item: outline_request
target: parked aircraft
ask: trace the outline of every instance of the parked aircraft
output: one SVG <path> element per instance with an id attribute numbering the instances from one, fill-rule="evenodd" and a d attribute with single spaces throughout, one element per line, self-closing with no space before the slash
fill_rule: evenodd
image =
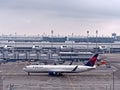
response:
<path id="1" fill-rule="evenodd" d="M 29 65 L 24 67 L 23 70 L 28 73 L 29 76 L 30 74 L 31 73 L 48 73 L 50 75 L 62 75 L 62 73 L 78 73 L 87 71 L 95 69 L 96 67 L 95 63 L 99 54 L 97 52 L 94 56 L 93 54 L 93 57 L 89 59 L 89 61 L 84 65 L 70 65 L 72 64 L 68 65 Z"/>

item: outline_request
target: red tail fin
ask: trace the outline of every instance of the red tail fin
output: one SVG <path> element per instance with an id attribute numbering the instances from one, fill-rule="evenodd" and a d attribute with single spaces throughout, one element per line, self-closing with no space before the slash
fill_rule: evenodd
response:
<path id="1" fill-rule="evenodd" d="M 99 54 L 97 52 L 93 57 L 89 59 L 89 61 L 84 65 L 89 66 L 94 66 L 95 63 Z"/>

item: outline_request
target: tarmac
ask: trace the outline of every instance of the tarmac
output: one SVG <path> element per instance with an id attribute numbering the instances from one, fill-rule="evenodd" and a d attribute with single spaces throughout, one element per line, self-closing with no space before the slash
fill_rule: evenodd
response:
<path id="1" fill-rule="evenodd" d="M 64 73 L 63 76 L 50 76 L 46 73 L 35 73 L 28 76 L 27 73 L 22 70 L 23 67 L 27 65 L 28 62 L 15 62 L 3 64 L 0 65 L 0 90 L 120 90 L 120 54 L 103 54 L 100 56 L 106 57 L 104 58 L 108 61 L 111 66 L 111 68 L 106 67 L 106 65 L 98 66 L 95 70 L 87 71 L 89 72 L 77 73 L 72 73 L 74 74 L 68 73 Z"/>

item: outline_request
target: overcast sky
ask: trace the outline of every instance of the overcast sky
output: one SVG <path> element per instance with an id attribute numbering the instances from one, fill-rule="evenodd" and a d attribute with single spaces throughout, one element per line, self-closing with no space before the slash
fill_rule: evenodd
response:
<path id="1" fill-rule="evenodd" d="M 75 35 L 86 36 L 87 29 L 88 30 L 90 35 L 95 35 L 96 30 L 98 30 L 98 34 L 101 36 L 111 36 L 111 33 L 116 32 L 119 36 L 120 34 L 120 0 L 0 0 L 0 34 L 7 34 L 7 35 L 11 34 L 15 34 L 15 32 L 19 35 L 25 35 L 23 34 L 30 35 L 38 35 L 36 34 L 44 35 L 42 34 L 50 35 L 52 30 L 54 31 L 53 35 L 71 35 L 72 33 Z"/>

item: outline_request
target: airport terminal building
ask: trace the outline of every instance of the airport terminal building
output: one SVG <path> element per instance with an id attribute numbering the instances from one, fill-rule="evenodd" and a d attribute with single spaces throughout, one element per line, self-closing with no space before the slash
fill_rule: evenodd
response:
<path id="1" fill-rule="evenodd" d="M 42 61 L 49 60 L 69 60 L 74 59 L 79 60 L 88 59 L 92 54 L 93 53 L 97 52 L 102 53 L 119 53 L 120 51 L 120 46 L 119 39 L 118 39 L 114 37 L 65 37 L 58 37 L 52 36 L 54 37 L 44 36 L 43 37 L 37 36 L 0 36 L 0 58 L 6 59 L 17 60 L 44 60 Z"/>

